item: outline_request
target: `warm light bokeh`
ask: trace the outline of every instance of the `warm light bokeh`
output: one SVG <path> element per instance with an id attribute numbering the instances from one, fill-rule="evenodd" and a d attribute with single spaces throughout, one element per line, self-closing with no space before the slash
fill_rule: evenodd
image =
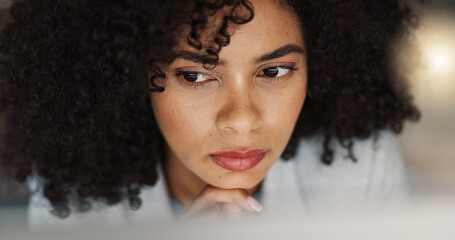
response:
<path id="1" fill-rule="evenodd" d="M 455 15 L 438 11 L 428 11 L 424 15 L 418 28 L 412 33 L 411 37 L 402 40 L 399 47 L 400 51 L 396 53 L 399 66 L 399 73 L 408 79 L 417 105 L 422 113 L 422 119 L 416 124 L 408 125 L 404 132 L 400 137 L 401 143 L 408 167 L 413 178 L 413 183 L 417 190 L 425 192 L 454 193 L 455 187 L 455 84 Z"/>

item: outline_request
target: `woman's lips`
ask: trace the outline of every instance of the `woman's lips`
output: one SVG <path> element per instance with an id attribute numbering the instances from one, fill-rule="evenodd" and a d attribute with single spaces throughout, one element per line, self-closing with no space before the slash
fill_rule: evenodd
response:
<path id="1" fill-rule="evenodd" d="M 254 150 L 238 151 L 229 151 L 213 153 L 209 155 L 214 162 L 218 165 L 226 169 L 233 171 L 244 171 L 252 168 L 255 166 L 263 159 L 267 152 L 267 150 L 259 149 L 252 149 Z"/>

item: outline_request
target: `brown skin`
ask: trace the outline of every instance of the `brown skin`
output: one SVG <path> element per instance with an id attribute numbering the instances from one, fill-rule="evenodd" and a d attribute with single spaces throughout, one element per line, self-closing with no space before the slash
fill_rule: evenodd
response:
<path id="1" fill-rule="evenodd" d="M 251 205 L 253 200 L 248 201 L 249 196 L 254 193 L 270 168 L 280 156 L 289 140 L 305 99 L 307 87 L 307 79 L 306 56 L 304 52 L 295 51 L 264 61 L 257 61 L 262 57 L 286 45 L 292 45 L 304 50 L 304 43 L 298 20 L 295 16 L 276 1 L 252 1 L 256 15 L 251 22 L 238 27 L 232 36 L 230 44 L 222 49 L 219 54 L 220 62 L 213 70 L 207 70 L 201 64 L 179 57 L 171 64 L 163 68 L 167 76 L 164 93 L 152 93 L 151 100 L 156 119 L 166 141 L 166 150 L 164 170 L 169 190 L 190 214 L 216 206 L 227 212 L 240 214 L 242 210 L 256 211 Z M 212 161 L 208 154 L 215 152 L 248 149 L 263 149 L 268 151 L 263 160 L 253 168 L 243 171 L 233 171 L 222 168 Z M 195 51 L 183 40 L 178 50 Z M 188 78 L 204 83 L 193 89 L 195 83 L 187 82 Z M 270 77 L 270 70 L 279 70 L 278 75 Z M 188 72 L 201 73 L 192 79 Z M 176 76 L 177 71 L 185 74 Z"/>

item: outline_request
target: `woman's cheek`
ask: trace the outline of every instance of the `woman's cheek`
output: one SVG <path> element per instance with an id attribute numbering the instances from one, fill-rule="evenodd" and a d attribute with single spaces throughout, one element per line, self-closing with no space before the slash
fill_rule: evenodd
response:
<path id="1" fill-rule="evenodd" d="M 273 125 L 279 128 L 289 128 L 292 130 L 302 108 L 305 99 L 306 93 L 306 78 L 302 78 L 295 82 L 295 84 L 290 85 L 281 91 L 273 95 L 275 96 L 268 96 L 267 106 L 267 110 L 274 123 Z"/>
<path id="2" fill-rule="evenodd" d="M 175 150 L 177 154 L 180 152 L 186 152 L 186 154 L 191 154 L 198 151 L 204 144 L 204 140 L 208 130 L 212 126 L 210 123 L 210 107 L 205 100 L 205 102 L 182 95 L 177 96 L 169 94 L 165 95 L 163 91 L 163 95 L 153 97 L 153 102 L 152 106 L 159 126 L 168 144 Z M 192 151 L 188 151 L 187 149 L 192 149 Z"/>

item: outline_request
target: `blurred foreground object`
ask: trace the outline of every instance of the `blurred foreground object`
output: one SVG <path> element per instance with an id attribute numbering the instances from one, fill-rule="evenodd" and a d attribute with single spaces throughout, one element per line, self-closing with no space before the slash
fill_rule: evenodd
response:
<path id="1" fill-rule="evenodd" d="M 226 239 L 259 239 L 263 240 L 274 239 L 298 240 L 305 239 L 333 239 L 342 240 L 346 239 L 353 240 L 357 239 L 380 240 L 425 240 L 429 239 L 442 240 L 455 240 L 455 231 L 453 227 L 455 220 L 455 206 L 451 198 L 426 199 L 421 198 L 417 201 L 412 201 L 412 204 L 405 202 L 391 206 L 381 211 L 364 211 L 357 208 L 348 208 L 327 214 L 309 215 L 302 212 L 296 211 L 290 215 L 282 214 L 265 218 L 251 218 L 246 220 L 218 221 L 197 220 L 188 222 L 171 223 L 157 219 L 150 219 L 150 222 L 143 222 L 141 226 L 112 228 L 100 225 L 69 231 L 47 231 L 29 232 L 24 225 L 9 225 L 7 229 L 0 224 L 0 239 L 5 240 L 26 239 L 41 240 L 51 240 L 107 239 L 111 240 L 120 239 L 193 239 L 197 240 L 212 239 L 222 240 Z"/>

